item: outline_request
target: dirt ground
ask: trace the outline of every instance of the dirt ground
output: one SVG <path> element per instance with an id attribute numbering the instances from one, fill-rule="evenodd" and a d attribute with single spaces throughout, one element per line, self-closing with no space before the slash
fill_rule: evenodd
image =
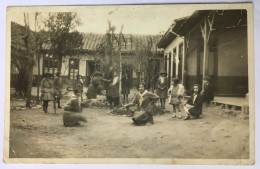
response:
<path id="1" fill-rule="evenodd" d="M 108 109 L 88 108 L 83 109 L 82 114 L 87 118 L 88 122 L 78 127 L 64 127 L 62 120 L 62 109 L 58 109 L 57 116 L 53 113 L 45 114 L 39 109 L 11 110 L 10 143 L 10 158 L 184 158 L 231 159 L 244 159 L 249 158 L 249 120 L 245 115 L 239 114 L 236 116 L 227 115 L 220 107 L 210 107 L 203 110 L 202 118 L 185 121 L 182 119 L 172 119 L 170 113 L 154 117 L 155 124 L 147 126 L 134 126 L 130 117 L 108 114 Z M 169 104 L 166 109 L 171 110 Z"/>

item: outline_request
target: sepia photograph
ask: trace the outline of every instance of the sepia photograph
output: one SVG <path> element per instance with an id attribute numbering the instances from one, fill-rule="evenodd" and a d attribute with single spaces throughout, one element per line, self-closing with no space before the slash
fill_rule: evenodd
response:
<path id="1" fill-rule="evenodd" d="M 35 163 L 54 164 L 59 163 L 102 164 L 187 164 L 253 165 L 255 161 L 255 119 L 254 52 L 253 5 L 249 3 L 235 3 L 231 4 L 168 4 L 122 5 L 50 6 L 11 6 L 7 8 L 6 39 L 5 116 L 4 163 Z"/>

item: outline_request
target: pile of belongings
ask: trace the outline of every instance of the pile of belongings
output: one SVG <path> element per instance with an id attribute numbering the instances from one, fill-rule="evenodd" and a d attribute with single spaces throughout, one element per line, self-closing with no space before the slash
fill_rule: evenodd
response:
<path id="1" fill-rule="evenodd" d="M 115 108 L 109 112 L 110 114 L 117 115 L 124 115 L 128 117 L 130 117 L 134 115 L 134 111 L 135 113 L 138 109 L 138 107 L 137 106 L 133 106 L 133 107 L 126 108 L 122 107 L 118 108 Z M 163 109 L 159 108 L 161 107 L 153 106 L 153 108 L 152 112 L 153 116 L 167 114 L 165 113 L 170 113 L 170 111 Z"/>
<path id="2" fill-rule="evenodd" d="M 101 95 L 97 95 L 97 98 L 95 99 L 87 99 L 87 97 L 85 96 L 83 96 L 83 101 L 82 105 L 83 107 L 87 107 L 92 108 L 92 107 L 103 108 L 108 108 L 108 104 L 106 98 L 106 96 Z"/>

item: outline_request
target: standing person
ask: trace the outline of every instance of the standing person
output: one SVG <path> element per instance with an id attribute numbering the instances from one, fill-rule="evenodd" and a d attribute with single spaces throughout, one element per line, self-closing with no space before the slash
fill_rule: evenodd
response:
<path id="1" fill-rule="evenodd" d="M 110 85 L 111 95 L 112 102 L 114 103 L 114 107 L 118 107 L 119 105 L 119 77 L 117 72 L 115 70 L 113 73 L 113 80 L 112 80 Z"/>
<path id="2" fill-rule="evenodd" d="M 102 73 L 98 71 L 96 72 L 95 72 L 90 82 L 90 84 L 87 91 L 86 95 L 88 99 L 95 99 L 97 98 L 97 94 L 101 91 L 99 91 L 99 87 L 101 82 Z"/>
<path id="3" fill-rule="evenodd" d="M 114 70 L 112 79 L 108 80 L 109 79 L 100 79 L 103 81 L 109 83 L 109 85 L 107 91 L 107 96 L 109 100 L 108 100 L 110 104 L 110 109 L 112 109 L 114 107 L 118 107 L 119 105 L 119 77 L 117 72 L 115 71 Z"/>
<path id="4" fill-rule="evenodd" d="M 176 109 L 178 112 L 178 118 L 182 118 L 181 112 L 180 105 L 182 102 L 182 100 L 181 100 L 184 94 L 184 86 L 180 84 L 179 83 L 179 79 L 175 78 L 173 78 L 171 87 L 170 88 L 168 91 L 168 93 L 171 93 L 171 95 L 169 103 L 170 104 L 173 106 L 173 113 L 172 118 L 175 118 L 176 116 Z"/>
<path id="5" fill-rule="evenodd" d="M 44 77 L 41 82 L 41 91 L 43 103 L 43 109 L 44 113 L 48 113 L 48 102 L 53 100 L 53 83 L 51 79 L 51 74 L 49 73 L 45 73 Z"/>
<path id="6" fill-rule="evenodd" d="M 167 96 L 167 90 L 168 84 L 167 73 L 163 71 L 161 73 L 160 71 L 160 76 L 158 80 L 156 85 L 157 87 L 157 94 L 160 98 L 161 108 L 164 109 L 165 109 L 165 103 Z"/>
<path id="7" fill-rule="evenodd" d="M 137 125 L 144 125 L 148 123 L 153 124 L 154 124 L 153 115 L 153 109 L 154 103 L 158 101 L 159 100 L 159 96 L 157 96 L 157 95 L 147 91 L 145 88 L 144 83 L 140 83 L 138 89 L 139 91 L 135 96 L 131 103 L 122 106 L 126 108 L 137 105 L 138 107 L 136 111 L 135 110 L 134 115 L 132 119 L 134 124 Z"/>
<path id="8" fill-rule="evenodd" d="M 186 120 L 190 119 L 190 116 L 194 116 L 195 118 L 199 118 L 199 117 L 202 113 L 202 102 L 203 104 L 202 96 L 200 94 L 200 88 L 198 84 L 194 84 L 193 87 L 193 95 L 189 98 L 184 107 L 185 113 L 186 113 L 186 117 L 183 119 Z"/>
<path id="9" fill-rule="evenodd" d="M 127 74 L 128 73 L 124 73 L 122 79 L 121 78 L 122 86 L 122 92 L 124 100 L 123 102 L 126 103 L 128 103 L 128 94 L 130 94 L 130 80 Z"/>
<path id="10" fill-rule="evenodd" d="M 81 75 L 78 75 L 77 77 L 77 81 L 74 88 L 76 96 L 80 97 L 81 99 L 81 101 L 83 101 L 83 97 L 82 96 L 84 83 Z"/>
<path id="11" fill-rule="evenodd" d="M 211 100 L 212 102 L 214 98 L 214 89 L 212 85 L 211 85 L 209 81 L 210 79 L 207 75 L 205 78 L 204 76 L 203 83 L 204 88 L 201 92 L 203 101 L 205 104 L 207 108 L 208 106 Z"/>
<path id="12" fill-rule="evenodd" d="M 62 95 L 62 91 L 63 85 L 62 78 L 60 77 L 60 73 L 58 73 L 60 72 L 56 73 L 56 77 L 53 82 L 54 89 L 54 93 L 56 100 L 56 101 L 54 104 L 58 103 L 58 108 L 62 108 L 60 104 L 60 100 Z"/>
<path id="13" fill-rule="evenodd" d="M 105 81 L 104 86 L 104 87 L 106 91 L 106 98 L 107 100 L 110 104 L 110 109 L 112 108 L 111 104 L 112 106 L 111 93 L 110 84 L 113 78 L 113 73 L 114 69 L 113 66 L 109 66 L 109 68 L 107 72 L 105 73 L 104 78 L 101 79 L 104 83 Z"/>

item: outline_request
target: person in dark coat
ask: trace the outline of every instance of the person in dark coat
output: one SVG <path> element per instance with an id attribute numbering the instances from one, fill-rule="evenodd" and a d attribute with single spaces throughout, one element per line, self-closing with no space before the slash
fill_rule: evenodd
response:
<path id="1" fill-rule="evenodd" d="M 43 102 L 43 109 L 44 113 L 48 113 L 48 102 L 53 100 L 53 81 L 51 79 L 51 75 L 50 73 L 46 73 L 44 76 L 44 77 L 41 82 L 41 94 Z"/>
<path id="2" fill-rule="evenodd" d="M 139 91 L 135 96 L 131 103 L 124 105 L 123 107 L 127 108 L 137 105 L 138 107 L 136 111 L 135 111 L 132 119 L 134 124 L 137 125 L 144 125 L 148 123 L 153 124 L 154 124 L 153 116 L 154 104 L 156 102 L 159 100 L 159 96 L 157 96 L 157 95 L 147 91 L 146 89 L 145 91 L 144 83 L 140 83 L 139 86 Z"/>
<path id="3" fill-rule="evenodd" d="M 113 74 L 114 70 L 113 66 L 110 66 L 107 72 L 105 72 L 104 77 L 105 78 L 102 78 L 103 83 L 104 81 L 104 87 L 106 91 L 106 98 L 108 102 L 112 104 L 111 102 L 112 102 L 111 94 L 110 89 L 110 84 L 113 78 Z M 110 108 L 112 108 L 111 105 Z"/>
<path id="4" fill-rule="evenodd" d="M 101 85 L 101 81 L 102 73 L 98 71 L 96 72 L 95 72 L 92 78 L 86 94 L 87 98 L 90 99 L 95 99 L 97 98 L 97 94 L 101 91 L 98 90 L 100 89 L 99 86 Z"/>
<path id="5" fill-rule="evenodd" d="M 60 105 L 60 100 L 62 95 L 62 91 L 63 85 L 62 78 L 60 77 L 60 73 L 58 73 L 60 72 L 56 73 L 56 77 L 53 82 L 54 90 L 54 94 L 56 99 L 57 105 L 58 103 L 58 108 L 62 108 Z M 56 104 L 55 102 L 54 104 Z"/>
<path id="6" fill-rule="evenodd" d="M 111 82 L 110 87 L 111 95 L 114 105 L 114 107 L 118 107 L 119 105 L 119 77 L 117 72 L 115 71 L 114 70 L 113 76 L 113 80 Z"/>
<path id="7" fill-rule="evenodd" d="M 128 103 L 128 94 L 130 94 L 130 79 L 127 74 L 128 73 L 124 73 L 122 79 L 121 78 L 122 86 L 122 92 L 124 100 L 123 102 L 126 103 L 124 102 Z"/>
<path id="8" fill-rule="evenodd" d="M 200 118 L 199 117 L 202 113 L 202 106 L 203 102 L 202 97 L 199 92 L 200 88 L 198 84 L 194 84 L 193 87 L 193 94 L 188 100 L 184 106 L 185 114 L 186 112 L 186 117 L 183 119 L 186 120 L 190 119 L 190 116 L 192 116 L 196 118 Z"/>
<path id="9" fill-rule="evenodd" d="M 167 96 L 168 86 L 168 80 L 166 76 L 167 76 L 167 73 L 163 71 L 161 73 L 160 71 L 160 76 L 158 80 L 156 85 L 157 89 L 157 95 L 158 95 L 160 99 L 161 107 L 163 109 L 165 109 L 165 104 Z"/>
<path id="10" fill-rule="evenodd" d="M 208 77 L 204 77 L 203 82 L 204 88 L 201 92 L 203 101 L 204 102 L 208 105 L 210 102 L 211 101 L 213 101 L 214 97 L 214 89 L 212 85 L 211 85 L 209 81 L 211 79 Z"/>
<path id="11" fill-rule="evenodd" d="M 114 76 L 110 79 L 108 79 L 102 78 L 101 80 L 106 83 L 108 83 L 107 89 L 106 91 L 107 101 L 108 101 L 110 105 L 110 109 L 112 109 L 114 107 L 118 107 L 119 105 L 119 78 L 118 73 L 114 70 L 112 74 Z"/>

